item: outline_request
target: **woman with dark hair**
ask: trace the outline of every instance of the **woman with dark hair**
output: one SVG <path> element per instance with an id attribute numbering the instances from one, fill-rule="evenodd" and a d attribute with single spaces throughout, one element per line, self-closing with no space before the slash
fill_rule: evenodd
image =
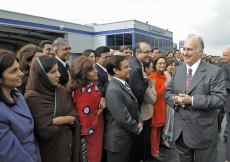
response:
<path id="1" fill-rule="evenodd" d="M 17 56 L 19 60 L 19 64 L 20 70 L 24 73 L 24 77 L 22 79 L 22 85 L 19 87 L 18 88 L 24 96 L 25 90 L 25 89 L 29 75 L 30 68 L 32 63 L 36 58 L 38 56 L 44 55 L 43 54 L 43 50 L 39 47 L 35 45 L 31 44 L 29 44 L 24 46 L 17 52 Z"/>
<path id="2" fill-rule="evenodd" d="M 162 157 L 166 155 L 163 155 L 159 152 L 160 138 L 161 127 L 163 126 L 165 122 L 166 110 L 166 105 L 163 94 L 165 89 L 167 85 L 166 78 L 166 76 L 164 72 L 166 65 L 166 60 L 164 56 L 159 56 L 154 60 L 153 64 L 153 68 L 154 70 L 150 76 L 148 76 L 148 78 L 150 81 L 153 77 L 156 81 L 156 84 L 155 89 L 157 94 L 157 98 L 155 103 L 153 104 L 154 112 L 151 123 L 151 133 L 150 137 L 151 145 L 151 155 L 157 160 L 162 161 L 166 160 Z"/>
<path id="3" fill-rule="evenodd" d="M 170 107 L 170 106 L 166 104 L 166 115 L 165 124 L 163 128 L 161 136 L 162 140 L 162 146 L 163 144 L 166 148 L 170 149 L 174 148 L 167 142 L 172 142 L 173 135 L 173 131 L 174 115 L 174 109 Z M 175 60 L 167 60 L 166 65 L 166 69 L 164 73 L 165 73 L 167 81 L 167 85 L 169 83 L 172 77 L 173 72 L 176 65 L 176 64 Z"/>
<path id="4" fill-rule="evenodd" d="M 140 145 L 139 149 L 140 155 L 140 160 L 138 161 L 147 162 L 145 161 L 150 161 L 150 156 L 149 154 L 151 150 L 150 147 L 150 125 L 152 116 L 154 112 L 153 111 L 153 106 L 152 106 L 156 100 L 156 98 L 157 98 L 155 89 L 156 81 L 153 77 L 150 82 L 149 80 L 149 87 L 146 89 L 141 107 L 141 111 L 140 109 L 142 119 L 144 123 L 143 126 L 143 130 L 141 134 L 140 135 Z M 153 64 L 151 60 L 148 62 L 143 64 L 144 72 L 148 75 L 146 76 L 150 76 L 153 71 Z"/>
<path id="5" fill-rule="evenodd" d="M 40 162 L 41 159 L 37 142 L 34 136 L 34 122 L 28 107 L 22 94 L 15 89 L 15 87 L 19 87 L 22 83 L 23 73 L 19 69 L 19 65 L 14 54 L 10 51 L 4 50 L 0 50 L 0 162 Z"/>
<path id="6" fill-rule="evenodd" d="M 84 56 L 88 57 L 94 61 L 95 61 L 95 51 L 91 49 L 87 49 L 83 51 L 82 56 Z"/>
<path id="7" fill-rule="evenodd" d="M 77 162 L 82 161 L 80 141 L 80 126 L 77 113 L 75 110 L 74 103 L 72 102 L 71 95 L 65 88 L 58 83 L 60 77 L 60 73 L 58 71 L 58 66 L 55 57 L 51 56 L 44 55 L 36 58 L 32 64 L 28 81 L 26 88 L 25 97 L 35 122 L 35 132 L 37 136 L 39 146 L 41 153 L 42 162 L 47 162 L 68 161 Z"/>
<path id="8" fill-rule="evenodd" d="M 99 89 L 96 84 L 97 77 L 97 71 L 95 67 L 94 61 L 87 57 L 82 56 L 76 59 L 71 67 L 70 72 L 70 79 L 67 85 L 68 92 L 72 92 L 73 101 L 74 101 L 76 109 L 79 115 L 81 127 L 82 143 L 82 150 L 84 161 L 95 162 L 101 162 L 102 156 L 103 137 L 104 129 L 104 122 L 102 113 L 105 107 L 106 107 L 106 103 L 105 98 L 101 97 L 101 93 Z"/>

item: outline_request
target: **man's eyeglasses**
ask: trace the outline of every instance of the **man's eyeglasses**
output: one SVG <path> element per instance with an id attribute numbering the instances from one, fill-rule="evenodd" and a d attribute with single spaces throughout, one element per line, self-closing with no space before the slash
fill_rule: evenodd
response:
<path id="1" fill-rule="evenodd" d="M 146 52 L 140 51 L 136 51 L 138 52 L 146 54 L 152 54 L 152 51 L 144 51 Z"/>
<path id="2" fill-rule="evenodd" d="M 63 49 L 57 49 L 60 50 L 65 51 L 65 52 L 69 50 L 71 51 L 71 47 L 67 47 Z"/>

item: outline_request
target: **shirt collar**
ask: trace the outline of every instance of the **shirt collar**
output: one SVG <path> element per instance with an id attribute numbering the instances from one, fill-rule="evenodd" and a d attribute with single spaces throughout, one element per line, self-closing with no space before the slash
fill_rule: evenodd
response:
<path id="1" fill-rule="evenodd" d="M 187 75 L 188 73 L 188 69 L 191 68 L 192 70 L 192 75 L 194 75 L 201 61 L 201 59 L 200 59 L 190 67 L 187 63 L 186 65 L 187 69 Z"/>
<path id="2" fill-rule="evenodd" d="M 97 65 L 99 65 L 107 74 L 107 69 L 102 66 L 101 65 L 97 63 Z"/>
<path id="3" fill-rule="evenodd" d="M 67 63 L 67 62 L 62 61 L 61 59 L 56 56 L 57 59 L 62 63 L 65 68 Z"/>
<path id="4" fill-rule="evenodd" d="M 116 77 L 112 77 L 115 79 L 116 79 L 122 83 L 122 84 L 126 85 L 126 81 L 123 80 Z"/>

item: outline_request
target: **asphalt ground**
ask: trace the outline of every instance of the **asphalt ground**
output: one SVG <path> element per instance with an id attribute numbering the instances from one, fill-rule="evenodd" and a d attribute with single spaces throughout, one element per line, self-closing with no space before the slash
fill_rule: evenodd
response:
<path id="1" fill-rule="evenodd" d="M 225 160 L 226 144 L 227 144 L 224 139 L 223 137 L 223 133 L 225 128 L 226 122 L 226 118 L 224 118 L 222 124 L 222 130 L 219 136 L 219 140 L 217 150 L 217 162 L 224 162 Z M 171 149 L 168 149 L 163 146 L 160 146 L 160 152 L 166 155 L 165 162 L 179 162 L 179 156 L 174 142 L 170 144 L 175 148 Z M 152 158 L 151 157 L 150 162 L 157 162 L 157 160 L 155 160 Z"/>

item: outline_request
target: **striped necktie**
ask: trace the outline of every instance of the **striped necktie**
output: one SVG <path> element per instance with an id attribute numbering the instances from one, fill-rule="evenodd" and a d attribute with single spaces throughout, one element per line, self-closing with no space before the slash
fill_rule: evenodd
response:
<path id="1" fill-rule="evenodd" d="M 190 68 L 189 67 L 187 76 L 186 81 L 186 92 L 188 89 L 189 85 L 192 80 L 192 69 Z"/>

